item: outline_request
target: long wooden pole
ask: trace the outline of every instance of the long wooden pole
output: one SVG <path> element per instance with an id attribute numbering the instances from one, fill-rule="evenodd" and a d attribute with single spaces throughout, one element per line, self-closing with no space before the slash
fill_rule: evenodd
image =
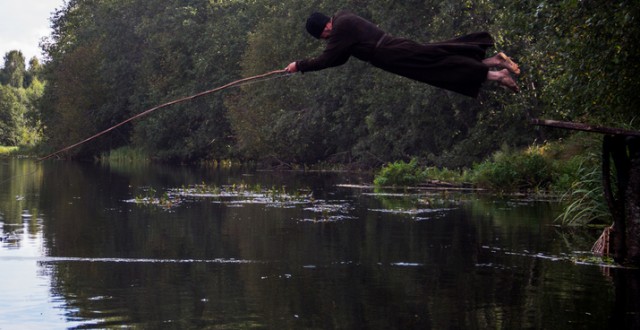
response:
<path id="1" fill-rule="evenodd" d="M 46 156 L 39 158 L 38 161 L 46 160 L 60 153 L 67 151 L 107 133 L 129 122 L 146 115 L 154 111 L 165 107 L 197 98 L 237 85 L 254 80 L 277 74 L 283 74 L 289 71 L 282 69 L 284 70 L 277 70 L 258 75 L 237 80 L 219 87 L 186 97 L 174 100 L 154 107 L 144 111 L 111 127 L 108 128 L 85 139 L 61 149 Z"/>

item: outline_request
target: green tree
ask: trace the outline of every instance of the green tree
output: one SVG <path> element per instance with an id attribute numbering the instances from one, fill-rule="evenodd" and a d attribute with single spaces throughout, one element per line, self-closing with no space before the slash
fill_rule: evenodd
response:
<path id="1" fill-rule="evenodd" d="M 44 46 L 49 58 L 45 102 L 52 111 L 42 117 L 46 124 L 49 145 L 56 148 L 76 142 L 79 136 L 88 136 L 156 105 L 219 85 L 238 77 L 238 63 L 252 17 L 246 16 L 246 2 L 172 1 L 158 5 L 142 1 L 124 0 L 107 2 L 86 0 L 73 0 L 54 16 L 54 31 L 50 40 Z M 224 156 L 229 150 L 231 136 L 221 98 L 209 98 L 165 109 L 88 145 L 81 146 L 77 153 L 90 155 L 131 143 L 148 151 L 152 155 L 163 160 L 186 161 Z M 66 90 L 71 78 L 78 83 Z M 75 134 L 60 134 L 72 127 Z"/>
<path id="2" fill-rule="evenodd" d="M 640 4 L 636 1 L 619 1 L 613 2 L 564 0 L 560 1 L 521 2 L 503 2 L 505 10 L 499 13 L 498 25 L 502 27 L 504 38 L 514 41 L 512 46 L 518 50 L 520 61 L 526 64 L 524 81 L 525 93 L 533 98 L 521 107 L 535 105 L 534 114 L 561 119 L 616 126 L 633 122 L 640 127 L 635 119 L 640 97 L 637 92 L 640 83 L 636 77 L 640 72 L 640 65 L 636 59 L 640 42 Z"/>
<path id="3" fill-rule="evenodd" d="M 137 33 L 147 41 L 142 51 L 141 62 L 134 97 L 138 102 L 134 106 L 136 112 L 175 99 L 220 86 L 239 78 L 238 60 L 244 48 L 245 37 L 253 19 L 248 13 L 246 2 L 175 1 L 166 3 L 166 7 L 151 13 L 136 28 Z M 231 151 L 231 133 L 221 95 L 212 95 L 195 101 L 165 109 L 139 122 L 134 128 L 133 143 L 158 159 L 177 161 L 192 161 L 200 159 L 224 159 Z"/>
<path id="4" fill-rule="evenodd" d="M 13 146 L 19 146 L 21 137 L 20 130 L 25 124 L 25 118 L 26 108 L 24 103 L 25 95 L 24 90 L 8 86 L 0 85 L 0 145 Z"/>
<path id="5" fill-rule="evenodd" d="M 39 103 L 43 90 L 43 84 L 37 79 L 38 71 L 41 70 L 36 58 L 32 59 L 29 71 L 25 72 L 24 67 L 24 59 L 20 51 L 11 51 L 5 55 L 5 65 L 0 72 L 0 76 L 2 81 L 0 93 L 0 145 L 20 146 L 25 145 L 35 145 L 41 138 L 39 115 Z"/>
<path id="6" fill-rule="evenodd" d="M 97 67 L 100 60 L 99 53 L 96 47 L 88 45 L 84 47 L 80 47 L 65 55 L 65 61 L 57 65 L 55 70 L 48 76 L 49 82 L 46 88 L 50 94 L 46 100 L 46 106 L 56 110 L 51 113 L 43 113 L 46 127 L 46 137 L 50 146 L 57 149 L 81 140 L 98 131 L 94 118 L 95 111 L 105 102 L 104 95 L 104 87 L 97 72 Z M 101 147 L 97 144 L 88 144 L 71 152 L 74 154 L 79 155 L 94 153 L 97 148 Z M 68 82 L 63 84 L 58 82 Z"/>
<path id="7" fill-rule="evenodd" d="M 4 66 L 2 70 L 2 83 L 18 88 L 23 86 L 25 75 L 25 59 L 21 51 L 16 50 L 12 50 L 4 56 Z"/>
<path id="8" fill-rule="evenodd" d="M 345 161 L 356 161 L 364 165 L 374 165 L 398 159 L 409 159 L 414 156 L 426 157 L 435 162 L 456 158 L 445 153 L 452 150 L 475 132 L 485 109 L 495 107 L 497 113 L 504 114 L 504 101 L 496 93 L 488 92 L 479 101 L 469 99 L 375 69 L 361 62 L 354 60 L 341 67 L 297 76 L 289 81 L 271 83 L 267 86 L 251 86 L 243 90 L 245 94 L 228 103 L 233 126 L 241 148 L 254 157 L 266 157 L 289 161 L 311 162 L 332 160 Z M 384 29 L 394 34 L 426 42 L 448 39 L 461 34 L 490 28 L 493 5 L 486 1 L 474 3 L 410 2 L 354 1 L 345 5 L 357 8 L 359 14 L 374 21 Z M 297 3 L 293 5 L 269 7 L 264 19 L 249 37 L 249 44 L 242 61 L 245 76 L 270 70 L 290 61 L 318 54 L 323 45 L 305 34 L 303 24 L 306 17 L 313 9 L 332 13 L 346 4 L 323 2 L 321 6 L 317 3 Z M 457 157 L 456 165 L 470 164 L 495 150 L 495 144 L 485 143 L 480 149 L 477 145 L 469 146 L 474 152 L 471 156 Z M 522 132 L 522 125 L 513 125 L 515 131 Z M 462 155 L 469 155 L 467 148 L 460 147 Z M 517 140 L 521 143 L 531 140 L 530 136 Z M 500 117 L 494 122 L 504 122 Z"/>
<path id="9" fill-rule="evenodd" d="M 43 45 L 48 57 L 43 118 L 50 147 L 67 145 L 161 103 L 219 86 L 234 80 L 282 68 L 291 61 L 319 54 L 324 45 L 305 34 L 304 21 L 310 12 L 318 10 L 329 13 L 348 8 L 373 21 L 390 33 L 424 42 L 438 41 L 483 29 L 495 36 L 496 50 L 505 50 L 522 64 L 523 73 L 518 79 L 523 91 L 517 95 L 505 93 L 489 83 L 478 99 L 471 99 L 387 73 L 356 60 L 338 68 L 257 83 L 162 110 L 78 149 L 79 154 L 90 155 L 128 144 L 143 149 L 158 159 L 180 161 L 233 157 L 289 163 L 353 162 L 366 167 L 417 157 L 422 162 L 440 166 L 463 167 L 481 161 L 503 146 L 519 147 L 561 135 L 558 131 L 539 130 L 527 124 L 530 117 L 547 117 L 616 125 L 633 123 L 638 102 L 638 52 L 640 4 L 633 0 L 610 3 L 571 0 L 530 2 L 488 1 L 484 0 L 445 2 L 433 0 L 394 2 L 380 0 L 318 1 L 240 1 L 172 0 L 158 4 L 137 0 L 72 0 L 54 15 L 52 37 Z M 29 86 L 34 75 L 29 68 L 24 85 Z"/>
<path id="10" fill-rule="evenodd" d="M 45 125 L 47 142 L 50 148 L 58 149 L 83 139 L 109 127 L 128 117 L 129 111 L 128 102 L 134 81 L 136 57 L 139 41 L 133 37 L 133 28 L 138 19 L 139 8 L 134 4 L 145 5 L 139 2 L 126 0 L 109 2 L 86 0 L 73 0 L 57 12 L 52 19 L 53 32 L 51 38 L 42 45 L 50 60 L 47 65 L 46 76 L 47 83 L 43 100 L 44 108 L 51 109 L 42 115 L 42 119 Z M 93 143 L 84 145 L 71 152 L 76 155 L 89 156 L 129 143 L 128 131 L 129 127 L 124 127 L 113 134 L 105 135 Z"/>
<path id="11" fill-rule="evenodd" d="M 28 88 L 37 80 L 42 81 L 43 66 L 42 66 L 37 58 L 33 57 L 29 62 L 29 67 L 26 72 L 24 80 L 24 88 Z"/>
<path id="12" fill-rule="evenodd" d="M 42 97 L 44 92 L 45 84 L 38 79 L 36 74 L 34 74 L 28 88 L 25 89 L 25 104 L 24 125 L 20 129 L 20 145 L 25 146 L 34 146 L 41 142 L 42 134 L 41 106 Z"/>

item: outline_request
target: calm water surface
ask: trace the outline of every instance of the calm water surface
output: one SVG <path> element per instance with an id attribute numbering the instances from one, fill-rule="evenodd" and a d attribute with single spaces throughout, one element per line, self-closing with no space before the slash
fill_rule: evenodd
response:
<path id="1" fill-rule="evenodd" d="M 154 166 L 111 166 L 53 161 L 41 163 L 23 159 L 0 159 L 0 329 L 128 328 L 223 329 L 576 329 L 633 328 L 638 325 L 638 274 L 636 270 L 603 267 L 580 263 L 599 234 L 593 231 L 561 230 L 552 225 L 559 208 L 554 203 L 516 198 L 500 198 L 448 192 L 378 191 L 362 186 L 371 180 L 347 174 L 283 173 Z"/>

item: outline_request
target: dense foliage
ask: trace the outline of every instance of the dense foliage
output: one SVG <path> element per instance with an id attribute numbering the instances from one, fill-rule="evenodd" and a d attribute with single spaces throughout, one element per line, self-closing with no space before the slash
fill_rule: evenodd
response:
<path id="1" fill-rule="evenodd" d="M 125 146 L 141 150 L 158 159 L 184 162 L 205 159 L 255 159 L 277 164 L 335 162 L 374 166 L 393 161 L 417 158 L 432 165 L 454 167 L 472 165 L 504 147 L 519 147 L 554 137 L 560 132 L 531 127 L 526 120 L 532 116 L 638 128 L 635 116 L 639 103 L 639 85 L 640 3 L 634 0 L 609 2 L 596 0 L 522 1 L 493 0 L 413 1 L 348 0 L 344 1 L 184 0 L 153 1 L 131 0 L 70 0 L 53 16 L 53 35 L 43 46 L 48 56 L 46 89 L 42 114 L 48 146 L 57 150 L 157 104 L 215 87 L 240 78 L 283 68 L 289 62 L 318 54 L 324 45 L 307 35 L 303 27 L 307 15 L 315 9 L 330 13 L 347 8 L 371 20 L 390 33 L 426 42 L 441 40 L 479 30 L 489 30 L 496 39 L 496 50 L 504 50 L 522 64 L 521 93 L 514 96 L 490 84 L 477 100 L 390 75 L 354 59 L 339 68 L 252 84 L 158 112 L 73 151 L 75 156 L 88 156 Z"/>
<path id="2" fill-rule="evenodd" d="M 40 140 L 39 102 L 44 90 L 44 86 L 40 79 L 41 67 L 37 59 L 33 57 L 27 70 L 25 59 L 20 51 L 14 50 L 4 55 L 4 65 L 0 71 L 0 146 L 32 146 Z"/>

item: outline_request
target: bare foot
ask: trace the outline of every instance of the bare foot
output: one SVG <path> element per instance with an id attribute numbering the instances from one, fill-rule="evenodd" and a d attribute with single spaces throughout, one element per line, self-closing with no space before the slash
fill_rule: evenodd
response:
<path id="1" fill-rule="evenodd" d="M 516 93 L 518 93 L 520 90 L 515 81 L 511 76 L 508 71 L 510 70 L 504 69 L 498 72 L 498 76 L 496 80 L 500 85 L 509 89 Z"/>
<path id="2" fill-rule="evenodd" d="M 501 52 L 496 55 L 496 56 L 500 61 L 500 66 L 507 69 L 508 70 L 516 75 L 520 75 L 520 70 L 518 64 L 516 63 L 509 57 L 505 54 L 505 53 Z"/>

